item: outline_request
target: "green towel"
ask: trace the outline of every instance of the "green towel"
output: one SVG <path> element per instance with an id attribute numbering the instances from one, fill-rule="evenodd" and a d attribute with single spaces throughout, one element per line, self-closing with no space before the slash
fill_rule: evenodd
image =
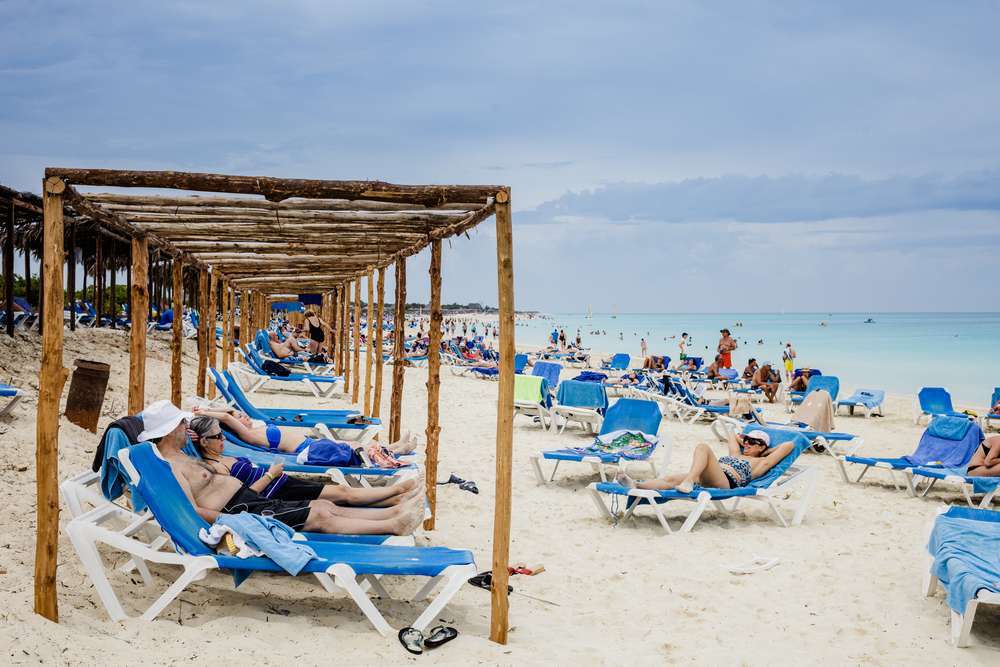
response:
<path id="1" fill-rule="evenodd" d="M 543 399 L 542 392 L 542 385 L 544 378 L 537 376 L 519 375 L 515 375 L 514 390 L 514 400 L 523 402 L 542 403 Z"/>

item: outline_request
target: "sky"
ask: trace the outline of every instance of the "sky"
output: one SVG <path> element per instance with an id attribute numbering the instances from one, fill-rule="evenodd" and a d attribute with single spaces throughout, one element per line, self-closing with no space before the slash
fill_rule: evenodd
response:
<path id="1" fill-rule="evenodd" d="M 546 311 L 668 312 L 993 310 L 1000 238 L 1000 4 L 993 2 L 581 2 L 228 2 L 0 2 L 0 184 L 38 192 L 45 166 L 170 169 L 243 174 L 421 183 L 504 184 L 512 188 L 516 306 Z M 443 300 L 496 304 L 495 247 L 491 222 L 444 245 Z M 408 301 L 428 298 L 425 253 L 408 266 Z"/>

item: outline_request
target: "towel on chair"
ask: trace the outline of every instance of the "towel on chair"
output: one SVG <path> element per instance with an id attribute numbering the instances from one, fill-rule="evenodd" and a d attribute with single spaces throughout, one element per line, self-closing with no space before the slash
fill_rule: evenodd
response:
<path id="1" fill-rule="evenodd" d="M 945 515 L 937 517 L 927 548 L 933 559 L 932 572 L 946 588 L 948 605 L 955 612 L 964 614 L 966 605 L 983 588 L 1000 594 L 1000 522 L 972 520 Z"/>
<path id="2" fill-rule="evenodd" d="M 729 414 L 732 416 L 739 416 L 753 413 L 752 403 L 748 394 L 738 393 L 731 393 L 729 399 Z"/>
<path id="3" fill-rule="evenodd" d="M 823 432 L 834 432 L 834 410 L 831 396 L 826 390 L 822 389 L 811 392 L 796 409 L 793 416 L 793 420 L 807 425 L 812 430 Z"/>
<path id="4" fill-rule="evenodd" d="M 943 415 L 939 415 L 933 418 L 927 429 L 928 433 L 936 437 L 948 440 L 958 441 L 963 439 L 966 435 L 973 422 L 967 418 Z"/>

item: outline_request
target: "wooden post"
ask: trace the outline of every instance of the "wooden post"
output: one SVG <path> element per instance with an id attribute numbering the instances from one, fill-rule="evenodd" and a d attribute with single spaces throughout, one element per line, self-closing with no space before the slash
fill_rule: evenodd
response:
<path id="1" fill-rule="evenodd" d="M 205 386 L 207 378 L 209 333 L 208 308 L 208 273 L 206 269 L 201 269 L 198 273 L 198 313 L 199 317 L 198 338 L 198 373 L 196 383 L 196 396 L 201 397 L 206 397 Z"/>
<path id="2" fill-rule="evenodd" d="M 334 340 L 334 348 L 332 353 L 335 366 L 335 372 L 338 376 L 343 374 L 343 365 L 340 353 L 342 346 L 342 321 L 341 290 L 339 286 L 334 289 L 334 312 L 333 316 Z"/>
<path id="3" fill-rule="evenodd" d="M 375 369 L 374 392 L 371 416 L 378 417 L 380 413 L 380 406 L 382 393 L 384 360 L 383 355 L 383 335 L 385 280 L 385 268 L 378 268 L 377 295 L 376 327 L 375 338 Z"/>
<path id="4" fill-rule="evenodd" d="M 70 228 L 70 247 L 67 258 L 67 277 L 69 296 L 70 330 L 75 332 L 77 317 L 75 303 L 76 281 L 76 223 L 71 223 Z"/>
<path id="5" fill-rule="evenodd" d="M 343 372 L 345 393 L 347 393 L 350 383 L 351 378 L 350 355 L 350 317 L 349 313 L 350 289 L 350 283 L 343 284 L 343 302 L 342 307 L 343 329 L 341 353 L 343 368 Z"/>
<path id="6" fill-rule="evenodd" d="M 8 336 L 13 337 L 14 333 L 14 298 L 13 294 L 14 272 L 14 234 L 15 206 L 12 198 L 6 229 L 4 245 L 4 260 L 5 300 L 7 316 L 6 321 L 6 331 Z"/>
<path id="7" fill-rule="evenodd" d="M 129 299 L 132 292 L 132 268 L 131 261 L 126 264 L 126 298 Z M 132 314 L 131 307 L 129 304 L 129 309 L 127 314 L 128 318 L 127 319 L 131 322 Z"/>
<path id="8" fill-rule="evenodd" d="M 250 330 L 251 326 L 250 321 L 250 293 L 246 290 L 240 290 L 240 334 L 239 341 L 240 345 L 244 345 L 254 338 Z"/>
<path id="9" fill-rule="evenodd" d="M 45 273 L 40 265 L 38 280 L 38 295 L 37 326 L 40 333 L 44 331 L 45 310 L 44 306 Z M 44 254 L 45 240 L 44 224 L 42 230 L 42 251 Z"/>
<path id="10" fill-rule="evenodd" d="M 156 295 L 154 288 L 154 277 L 155 269 L 158 253 L 154 251 L 153 255 L 148 261 L 149 270 L 147 272 L 147 279 L 148 284 L 146 317 L 151 321 L 153 318 L 153 305 Z M 133 315 L 133 328 L 135 325 L 135 315 Z M 135 260 L 133 256 L 133 267 Z M 138 281 L 138 277 L 134 280 Z"/>
<path id="11" fill-rule="evenodd" d="M 149 261 L 148 240 L 145 236 L 138 238 L 133 237 L 131 243 L 133 286 L 130 305 L 131 322 L 130 335 L 130 362 L 128 414 L 135 415 L 143 409 L 145 402 L 144 390 L 146 351 L 146 316 L 149 306 L 148 277 Z"/>
<path id="12" fill-rule="evenodd" d="M 115 254 L 112 252 L 111 260 L 110 283 L 110 290 L 109 294 L 110 300 L 110 324 L 111 328 L 116 329 L 117 303 L 116 293 L 117 283 L 117 269 L 114 263 Z M 111 246 L 113 250 L 118 245 L 112 242 Z"/>
<path id="13" fill-rule="evenodd" d="M 496 432 L 496 484 L 494 517 L 492 570 L 494 574 L 491 596 L 491 608 L 490 639 L 497 643 L 506 644 L 508 629 L 508 573 L 511 513 L 512 430 L 514 395 L 514 307 L 511 212 L 509 190 L 499 190 L 496 196 L 496 222 L 499 324 L 500 329 L 499 344 L 500 365 L 499 382 L 499 395 Z"/>
<path id="14" fill-rule="evenodd" d="M 390 412 L 389 442 L 394 442 L 399 439 L 401 432 L 402 395 L 405 375 L 404 342 L 406 326 L 405 317 L 406 285 L 406 258 L 401 258 L 396 261 L 395 266 L 394 338 L 393 355 L 393 380 L 391 393 Z"/>
<path id="15" fill-rule="evenodd" d="M 441 309 L 441 240 L 433 240 L 431 244 L 430 283 L 430 311 L 428 359 L 427 402 L 427 410 L 425 471 L 426 494 L 430 509 L 431 515 L 424 523 L 424 530 L 434 530 L 437 515 L 436 506 L 436 487 L 439 437 L 440 355 L 442 314 Z"/>
<path id="16" fill-rule="evenodd" d="M 227 280 L 227 291 L 230 333 L 229 338 L 228 355 L 229 363 L 235 362 L 235 329 L 236 321 L 235 316 L 236 290 Z"/>
<path id="17" fill-rule="evenodd" d="M 351 395 L 352 395 L 352 403 L 356 405 L 359 399 L 360 378 L 361 374 L 360 355 L 360 286 L 361 282 L 359 277 L 354 280 L 353 337 L 353 364 L 354 372 Z"/>
<path id="18" fill-rule="evenodd" d="M 222 355 L 221 370 L 227 370 L 230 361 L 229 350 L 232 335 L 231 324 L 231 312 L 230 308 L 231 304 L 229 296 L 230 292 L 228 282 L 224 277 L 221 281 L 221 312 L 223 336 L 221 353 Z"/>
<path id="19" fill-rule="evenodd" d="M 31 275 L 30 270 L 30 249 L 25 239 L 25 245 L 23 250 L 24 254 L 25 280 L 25 299 L 30 302 L 28 296 L 31 288 L 30 283 L 30 279 Z M 39 309 L 41 308 L 41 304 L 39 304 Z"/>
<path id="20" fill-rule="evenodd" d="M 218 287 L 218 272 L 213 269 L 210 275 L 210 281 L 208 311 L 203 316 L 207 323 L 208 327 L 207 341 L 209 357 L 209 366 L 212 368 L 217 368 L 217 346 L 216 339 L 217 317 L 216 318 Z M 216 388 L 214 382 L 208 384 L 208 398 L 213 400 L 216 396 Z"/>
<path id="21" fill-rule="evenodd" d="M 367 325 L 366 332 L 366 352 L 363 415 L 371 415 L 372 376 L 374 353 L 374 326 L 373 322 L 374 308 L 374 277 L 373 272 L 370 268 L 367 274 L 367 304 L 366 321 Z"/>
<path id="22" fill-rule="evenodd" d="M 54 622 L 58 622 L 57 585 L 56 581 L 59 535 L 58 455 L 59 419 L 59 404 L 68 371 L 63 365 L 63 333 L 62 310 L 64 296 L 62 274 L 64 258 L 63 200 L 64 182 L 57 177 L 50 177 L 43 182 L 43 206 L 44 234 L 42 275 L 47 275 L 48 289 L 45 302 L 40 305 L 40 311 L 45 310 L 36 422 L 36 542 L 34 572 L 34 612 Z"/>
<path id="23" fill-rule="evenodd" d="M 172 263 L 172 283 L 173 313 L 171 352 L 171 401 L 176 407 L 181 407 L 182 391 L 182 351 L 183 331 L 182 327 L 183 301 L 183 262 L 176 257 Z"/>
<path id="24" fill-rule="evenodd" d="M 95 280 L 94 282 L 96 291 L 95 300 L 95 306 L 97 314 L 94 326 L 100 327 L 103 315 L 104 297 L 104 258 L 102 235 L 98 232 L 95 236 Z"/>

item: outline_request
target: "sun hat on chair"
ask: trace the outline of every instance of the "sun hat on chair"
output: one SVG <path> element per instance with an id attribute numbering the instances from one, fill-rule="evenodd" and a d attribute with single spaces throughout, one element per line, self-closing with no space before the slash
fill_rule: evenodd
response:
<path id="1" fill-rule="evenodd" d="M 189 420 L 193 419 L 193 414 L 179 409 L 168 400 L 161 400 L 150 405 L 139 415 L 143 421 L 144 429 L 137 438 L 141 441 L 145 441 L 163 437 L 171 432 L 184 420 Z"/>

